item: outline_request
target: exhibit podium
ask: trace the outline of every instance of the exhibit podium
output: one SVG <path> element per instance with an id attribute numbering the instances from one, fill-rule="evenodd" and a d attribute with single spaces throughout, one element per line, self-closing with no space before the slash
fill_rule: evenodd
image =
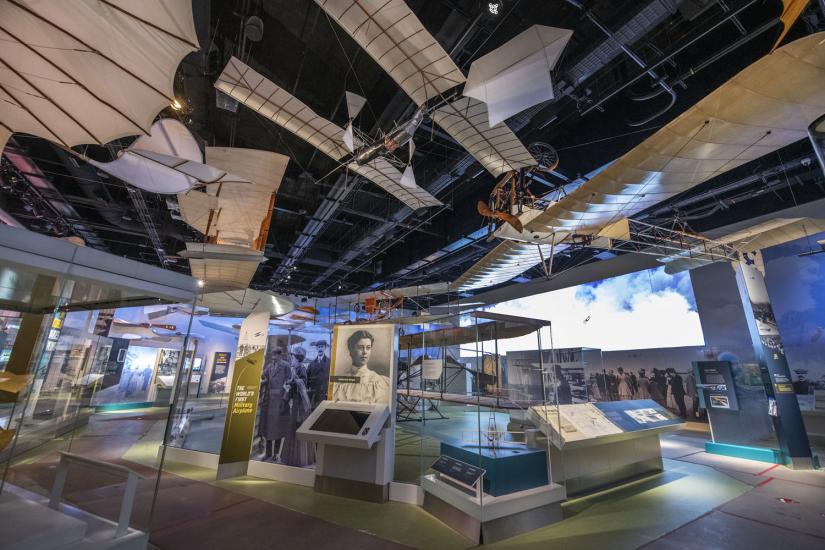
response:
<path id="1" fill-rule="evenodd" d="M 389 407 L 384 404 L 373 404 L 333 401 L 323 401 L 295 432 L 300 439 L 317 443 L 316 458 L 315 490 L 323 493 L 374 502 L 386 502 L 389 498 L 389 485 L 393 478 L 394 452 L 394 436 Z"/>
<path id="2" fill-rule="evenodd" d="M 652 400 L 628 400 L 609 402 L 540 406 L 530 408 L 530 417 L 549 440 L 551 479 L 555 482 L 564 484 L 570 496 L 612 486 L 645 475 L 663 471 L 659 434 L 680 429 L 685 424 L 683 420 Z"/>

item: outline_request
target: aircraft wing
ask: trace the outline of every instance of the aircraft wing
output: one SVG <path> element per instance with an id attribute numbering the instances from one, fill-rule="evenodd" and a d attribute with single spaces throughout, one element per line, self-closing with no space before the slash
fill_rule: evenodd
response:
<path id="1" fill-rule="evenodd" d="M 745 69 L 571 193 L 557 201 L 525 225 L 525 232 L 556 232 L 594 234 L 611 223 L 626 218 L 738 166 L 807 137 L 807 126 L 825 110 L 825 33 L 818 33 L 793 42 L 767 55 Z M 537 264 L 539 259 L 525 251 L 525 257 L 517 264 L 522 270 L 514 274 L 511 246 L 495 248 L 458 280 L 470 288 L 480 288 L 482 278 L 472 276 L 472 272 L 480 271 L 493 284 L 504 281 L 503 277 L 514 276 Z M 501 273 L 493 278 L 489 273 Z"/>
<path id="2" fill-rule="evenodd" d="M 424 207 L 440 206 L 442 203 L 422 188 L 417 186 L 408 187 L 401 184 L 402 173 L 385 158 L 379 157 L 362 166 L 351 162 L 347 167 L 352 171 L 370 180 L 414 210 Z"/>
<path id="3" fill-rule="evenodd" d="M 226 94 L 304 140 L 336 161 L 348 155 L 349 151 L 343 141 L 344 129 L 314 112 L 311 108 L 233 56 L 215 83 L 216 88 Z M 377 159 L 368 165 L 360 166 L 351 163 L 350 168 L 371 181 L 412 208 L 442 204 L 419 186 L 400 186 L 401 173 L 385 159 Z"/>
<path id="4" fill-rule="evenodd" d="M 465 83 L 466 78 L 444 49 L 425 28 L 403 0 L 315 0 L 317 4 L 349 34 L 396 82 L 417 105 L 421 105 L 458 85 Z M 461 98 L 431 112 L 432 119 L 495 176 L 507 171 L 537 164 L 516 136 L 503 122 L 490 128 L 486 104 L 471 98 Z"/>

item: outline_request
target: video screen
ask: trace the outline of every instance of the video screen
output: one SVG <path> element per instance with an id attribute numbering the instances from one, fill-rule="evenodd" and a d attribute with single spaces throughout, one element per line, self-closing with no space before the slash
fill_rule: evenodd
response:
<path id="1" fill-rule="evenodd" d="M 311 431 L 318 431 L 351 435 L 355 435 L 359 433 L 371 413 L 334 409 L 325 409 L 311 427 Z"/>

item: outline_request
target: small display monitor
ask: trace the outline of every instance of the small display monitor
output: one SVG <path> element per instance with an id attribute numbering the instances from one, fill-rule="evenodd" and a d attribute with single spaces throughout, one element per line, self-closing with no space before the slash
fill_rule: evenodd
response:
<path id="1" fill-rule="evenodd" d="M 342 434 L 353 435 L 358 434 L 369 417 L 371 413 L 358 411 L 328 408 L 324 410 L 310 428 L 311 431 L 317 431 Z"/>

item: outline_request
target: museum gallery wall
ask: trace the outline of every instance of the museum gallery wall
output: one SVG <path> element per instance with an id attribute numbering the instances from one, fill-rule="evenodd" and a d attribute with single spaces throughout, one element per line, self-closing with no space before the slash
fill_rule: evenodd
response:
<path id="1" fill-rule="evenodd" d="M 715 359 L 732 362 L 739 386 L 759 387 L 758 374 L 754 369 L 755 358 L 732 265 L 722 263 L 672 275 L 665 273 L 663 268 L 648 270 L 495 305 L 491 311 L 552 320 L 553 342 L 558 354 L 553 363 L 562 366 L 555 388 L 545 389 L 550 396 L 557 392 L 563 401 L 575 402 L 652 398 L 683 418 L 695 419 L 699 416 L 697 391 L 691 362 Z M 776 314 L 802 409 L 813 406 L 813 389 L 825 389 L 825 268 L 825 254 L 804 255 L 822 235 L 813 236 L 765 250 L 766 282 Z M 520 385 L 518 362 L 538 363 L 535 350 L 536 342 L 526 339 L 506 341 L 507 383 Z M 601 354 L 588 353 L 587 348 L 601 349 Z"/>

